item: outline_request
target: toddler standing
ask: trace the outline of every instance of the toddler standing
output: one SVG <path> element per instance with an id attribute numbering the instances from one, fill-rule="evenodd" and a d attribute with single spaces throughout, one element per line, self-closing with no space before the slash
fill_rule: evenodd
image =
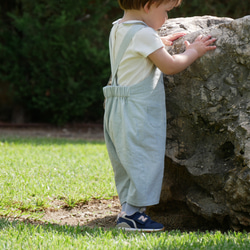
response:
<path id="1" fill-rule="evenodd" d="M 104 130 L 105 139 L 109 155 L 114 172 L 117 191 L 122 208 L 117 220 L 117 227 L 130 231 L 164 231 L 164 226 L 160 223 L 153 221 L 145 212 L 147 206 L 158 204 L 161 191 L 164 167 L 166 128 L 166 118 L 165 95 L 162 73 L 170 75 L 177 73 L 185 69 L 197 59 L 210 50 L 213 50 L 217 47 L 210 45 L 217 40 L 208 36 L 204 37 L 200 36 L 191 44 L 185 40 L 186 49 L 184 53 L 171 56 L 166 50 L 164 44 L 169 43 L 184 34 L 179 33 L 169 38 L 159 38 L 157 31 L 165 22 L 168 17 L 167 12 L 180 4 L 182 0 L 118 0 L 121 7 L 124 11 L 124 17 L 114 23 L 110 35 L 110 55 L 112 75 L 111 85 L 103 88 L 105 99 Z"/>

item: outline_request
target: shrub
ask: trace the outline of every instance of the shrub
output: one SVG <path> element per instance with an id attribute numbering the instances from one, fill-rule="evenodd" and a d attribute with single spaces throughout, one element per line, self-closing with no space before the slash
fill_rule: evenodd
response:
<path id="1" fill-rule="evenodd" d="M 0 92 L 2 83 L 10 85 L 12 93 L 10 100 L 14 100 L 14 106 L 20 107 L 28 112 L 32 122 L 50 122 L 61 124 L 71 121 L 102 120 L 102 105 L 103 99 L 102 88 L 108 80 L 110 72 L 108 49 L 108 37 L 112 22 L 118 15 L 122 15 L 116 0 L 32 0 L 0 0 Z M 211 0 L 206 1 L 194 0 L 188 1 L 184 0 L 180 8 L 175 9 L 170 12 L 170 17 L 202 15 L 226 16 L 237 18 L 246 15 L 250 7 L 250 1 L 242 1 L 240 5 L 237 0 L 223 0 L 219 1 Z"/>
<path id="2" fill-rule="evenodd" d="M 0 79 L 9 82 L 13 91 L 15 101 L 29 111 L 32 120 L 52 122 L 59 124 L 78 119 L 84 120 L 89 119 L 97 119 L 101 116 L 103 95 L 102 86 L 107 82 L 109 75 L 108 35 L 111 24 L 108 18 L 108 14 L 113 5 L 112 1 L 90 0 L 73 0 L 69 1 L 49 0 L 38 1 L 20 0 L 19 5 L 15 5 L 1 21 L 0 40 L 0 59 L 2 63 L 0 67 Z"/>
<path id="3" fill-rule="evenodd" d="M 242 1 L 241 0 L 240 5 L 238 0 L 219 0 L 221 1 L 213 0 L 202 1 L 200 0 L 194 0 L 186 1 L 188 0 L 183 0 L 182 4 L 181 4 L 180 8 L 176 8 L 170 12 L 170 17 L 180 17 L 197 16 L 210 15 L 224 17 L 240 18 L 246 15 L 249 15 L 250 3 L 249 1 Z"/>

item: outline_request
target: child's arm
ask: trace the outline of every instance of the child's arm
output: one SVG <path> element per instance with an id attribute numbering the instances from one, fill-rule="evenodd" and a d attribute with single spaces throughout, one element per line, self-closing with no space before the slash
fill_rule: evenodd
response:
<path id="1" fill-rule="evenodd" d="M 161 48 L 157 50 L 148 56 L 157 67 L 165 74 L 170 75 L 178 73 L 184 70 L 185 69 L 190 65 L 197 59 L 202 56 L 209 50 L 213 50 L 217 47 L 215 46 L 209 46 L 216 41 L 216 37 L 211 39 L 211 36 L 201 37 L 203 36 L 198 36 L 192 44 L 185 40 L 186 50 L 184 53 L 171 56 L 166 50 L 165 48 Z"/>

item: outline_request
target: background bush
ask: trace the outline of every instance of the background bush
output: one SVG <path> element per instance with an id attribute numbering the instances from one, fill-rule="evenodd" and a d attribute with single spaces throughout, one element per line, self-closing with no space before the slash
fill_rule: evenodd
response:
<path id="1" fill-rule="evenodd" d="M 0 67 L 0 81 L 8 82 L 13 92 L 14 105 L 22 107 L 27 110 L 32 121 L 38 121 L 53 122 L 59 124 L 74 120 L 99 119 L 102 115 L 101 105 L 103 98 L 101 88 L 108 80 L 109 74 L 108 34 L 111 24 L 108 19 L 110 10 L 114 5 L 112 1 L 92 0 L 72 0 L 68 1 L 52 0 L 38 0 L 32 1 L 28 0 L 12 1 L 13 5 L 5 0 L 6 4 L 1 3 L 0 57 L 2 63 Z M 9 8 L 7 13 L 5 8 Z"/>
<path id="2" fill-rule="evenodd" d="M 116 0 L 29 0 L 1 0 L 0 7 L 0 88 L 7 83 L 10 88 L 8 95 L 11 95 L 11 104 L 9 112 L 16 107 L 27 112 L 30 122 L 49 122 L 59 124 L 75 121 L 101 121 L 103 113 L 102 103 L 103 99 L 102 88 L 108 80 L 110 73 L 108 49 L 108 36 L 113 20 L 122 15 Z M 203 15 L 228 16 L 236 18 L 246 15 L 250 7 L 249 1 L 245 1 L 227 0 L 216 1 L 212 0 L 205 1 L 197 0 L 184 0 L 180 8 L 177 8 L 170 12 L 170 18 L 181 16 Z"/>
<path id="3" fill-rule="evenodd" d="M 173 9 L 170 13 L 170 18 L 175 17 L 200 16 L 207 15 L 226 17 L 239 18 L 250 14 L 250 1 L 246 1 L 230 0 L 208 0 L 204 1 L 200 0 L 183 0 L 183 1 L 180 7 Z"/>

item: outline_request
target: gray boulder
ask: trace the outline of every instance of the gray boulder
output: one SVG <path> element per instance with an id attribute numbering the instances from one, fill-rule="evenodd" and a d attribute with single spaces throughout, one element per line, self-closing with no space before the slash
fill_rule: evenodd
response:
<path id="1" fill-rule="evenodd" d="M 187 35 L 175 42 L 173 46 L 167 48 L 171 54 L 183 52 L 185 48 L 184 41 L 187 40 L 191 42 L 200 34 L 205 35 L 209 34 L 217 38 L 217 49 L 208 53 L 194 63 L 186 70 L 173 76 L 165 76 L 167 112 L 168 121 L 165 174 L 162 191 L 160 206 L 166 206 L 170 203 L 182 203 L 196 215 L 210 221 L 215 221 L 225 226 L 236 230 L 250 227 L 250 16 L 234 20 L 229 18 L 222 18 L 207 16 L 201 17 L 169 19 L 159 32 L 160 36 L 185 31 Z"/>

